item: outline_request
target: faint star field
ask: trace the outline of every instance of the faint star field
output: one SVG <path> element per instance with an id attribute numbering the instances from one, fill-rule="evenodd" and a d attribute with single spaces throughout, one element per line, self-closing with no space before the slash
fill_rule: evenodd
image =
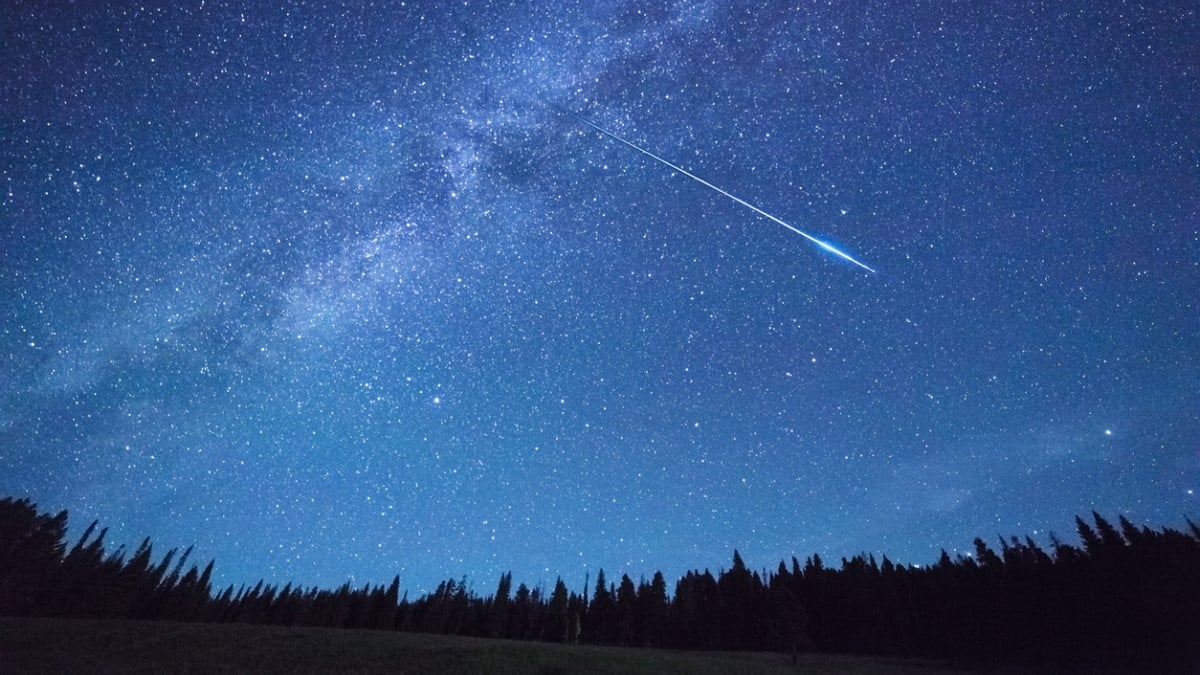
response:
<path id="1" fill-rule="evenodd" d="M 983 536 L 1072 531 L 1075 514 L 1100 513 L 1163 526 L 1200 519 L 1200 156 L 1200 22 L 1193 2 L 799 3 L 751 8 L 734 2 L 606 3 L 288 3 L 266 8 L 210 0 L 176 4 L 19 2 L 7 9 L 0 51 L 0 493 L 33 498 L 43 510 L 69 509 L 75 536 L 94 518 L 110 528 L 108 543 L 134 546 L 149 535 L 158 551 L 195 544 L 195 557 L 216 560 L 216 583 L 386 583 L 395 573 L 414 594 L 461 576 L 488 593 L 504 570 L 530 585 L 649 575 L 725 565 L 736 548 L 754 569 L 817 553 L 830 560 L 869 551 L 924 565 Z M 711 191 L 554 111 L 571 110 L 871 264 L 866 275 Z"/>

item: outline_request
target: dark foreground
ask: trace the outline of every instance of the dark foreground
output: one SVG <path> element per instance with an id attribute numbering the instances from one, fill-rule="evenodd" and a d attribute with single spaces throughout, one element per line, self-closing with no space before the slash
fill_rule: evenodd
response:
<path id="1" fill-rule="evenodd" d="M 761 653 L 712 653 L 565 645 L 361 630 L 111 620 L 0 618 L 0 673 L 6 675 L 75 673 L 82 674 L 155 674 L 246 673 L 282 675 L 404 673 L 756 673 L 902 675 L 948 675 L 956 673 L 984 673 L 1022 675 L 1040 671 L 962 667 L 929 662 L 828 655 L 804 655 L 794 666 L 789 656 Z"/>

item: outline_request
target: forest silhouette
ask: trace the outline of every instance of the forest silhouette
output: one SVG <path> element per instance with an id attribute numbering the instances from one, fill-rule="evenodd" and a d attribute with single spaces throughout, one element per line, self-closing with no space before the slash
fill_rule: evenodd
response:
<path id="1" fill-rule="evenodd" d="M 94 521 L 72 547 L 67 540 L 68 513 L 44 514 L 29 499 L 0 499 L 0 615 L 216 622 L 393 630 L 521 640 L 684 649 L 843 653 L 1035 663 L 1124 663 L 1172 669 L 1200 666 L 1200 527 L 1188 519 L 1188 530 L 1140 528 L 1122 516 L 1115 525 L 1093 511 L 1091 523 L 1077 517 L 1078 547 L 1051 536 L 1051 547 L 1044 551 L 1031 537 L 1000 539 L 998 551 L 977 537 L 973 555 L 952 557 L 944 551 L 936 564 L 916 567 L 860 554 L 829 567 L 817 555 L 761 570 L 750 570 L 736 550 L 729 569 L 688 571 L 669 594 L 665 577 L 610 580 L 602 570 L 578 592 L 558 579 L 550 590 L 513 583 L 511 572 L 501 575 L 493 595 L 478 595 L 464 579 L 442 581 L 434 591 L 415 599 L 401 594 L 399 577 L 386 584 L 319 589 L 267 583 L 213 590 L 213 561 L 202 567 L 191 560 L 192 549 L 172 549 L 156 560 L 148 538 L 134 552 L 104 550 L 105 531 Z"/>

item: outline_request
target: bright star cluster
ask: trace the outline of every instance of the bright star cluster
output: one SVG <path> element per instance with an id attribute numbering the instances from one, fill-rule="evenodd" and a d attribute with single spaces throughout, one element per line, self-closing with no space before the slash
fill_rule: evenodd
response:
<path id="1" fill-rule="evenodd" d="M 99 518 L 113 544 L 195 545 L 195 556 L 216 559 L 217 582 L 384 583 L 395 574 L 415 593 L 464 575 L 485 593 L 507 569 L 524 582 L 581 586 L 586 573 L 646 575 L 725 565 L 736 547 L 753 567 L 816 553 L 833 560 L 866 551 L 923 564 L 980 536 L 1071 530 L 1074 515 L 1097 511 L 1163 526 L 1197 515 L 1200 468 L 1200 64 L 1200 19 L 1194 2 L 816 3 L 306 2 L 248 4 L 199 0 L 185 3 L 18 3 L 5 12 L 0 94 L 0 494 L 32 497 L 45 510 L 70 509 L 74 533 Z M 872 275 L 571 117 L 588 119 L 870 265 Z"/>

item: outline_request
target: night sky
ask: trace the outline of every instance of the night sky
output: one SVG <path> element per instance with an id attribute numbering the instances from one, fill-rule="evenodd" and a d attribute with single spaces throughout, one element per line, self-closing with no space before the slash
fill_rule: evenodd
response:
<path id="1" fill-rule="evenodd" d="M 215 582 L 400 583 L 418 593 L 451 576 L 490 594 L 503 570 L 534 586 L 561 577 L 577 590 L 602 567 L 610 578 L 728 566 L 735 547 L 753 569 L 816 553 L 832 561 L 864 551 L 922 565 L 970 548 L 974 536 L 1059 534 L 1074 543 L 1073 516 L 1095 511 L 1161 527 L 1200 517 L 1200 12 L 1194 1 L 659 3 L 346 2 L 15 2 L 0 14 L 0 494 L 32 498 L 45 511 L 70 510 L 73 534 L 99 518 L 113 546 L 151 536 L 158 552 L 194 544 L 196 560 L 216 559 Z M 599 125 L 863 261 L 871 273 L 573 118 Z"/>

